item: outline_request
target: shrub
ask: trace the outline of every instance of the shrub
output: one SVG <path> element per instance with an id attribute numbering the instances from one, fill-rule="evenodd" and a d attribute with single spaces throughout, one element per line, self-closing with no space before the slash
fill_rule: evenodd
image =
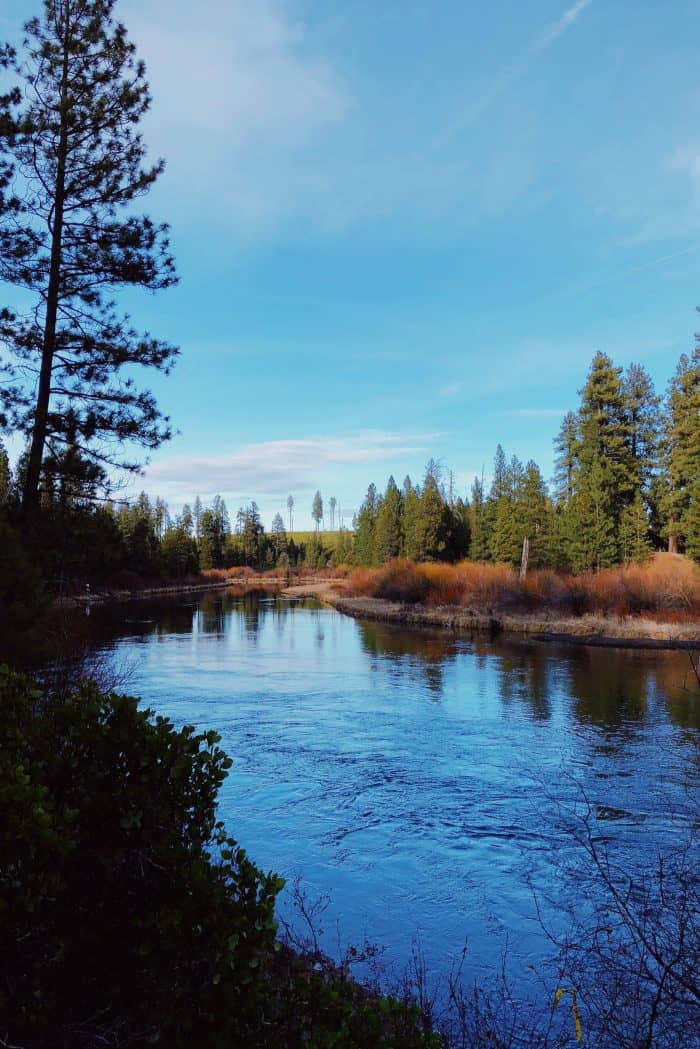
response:
<path id="1" fill-rule="evenodd" d="M 464 561 L 456 565 L 441 563 L 417 563 L 397 558 L 377 569 L 359 568 L 351 573 L 348 584 L 350 592 L 399 602 L 469 606 L 483 612 L 502 611 L 526 612 L 540 610 L 580 616 L 589 613 L 655 616 L 676 621 L 700 616 L 700 566 L 682 556 L 658 553 L 643 565 L 633 564 L 623 565 L 596 573 L 588 572 L 576 576 L 561 574 L 548 570 L 533 570 L 523 581 L 513 568 L 504 564 L 487 564 Z"/>
<path id="2" fill-rule="evenodd" d="M 232 1049 L 240 1045 L 255 1049 L 300 1045 L 360 1049 L 382 1045 L 399 1049 L 439 1049 L 414 1005 L 371 993 L 342 972 L 281 948 L 275 939 L 274 901 L 283 881 L 259 871 L 215 818 L 216 795 L 230 764 L 213 732 L 197 735 L 190 726 L 177 731 L 168 720 L 139 707 L 136 698 L 102 692 L 88 683 L 48 700 L 27 678 L 0 668 L 0 1043 L 32 1048 L 163 1045 L 171 1049 Z"/>
<path id="3" fill-rule="evenodd" d="M 0 661 L 12 659 L 15 663 L 30 664 L 39 661 L 46 656 L 45 634 L 47 625 L 45 619 L 47 604 L 37 566 L 24 548 L 17 530 L 0 513 Z"/>
<path id="4" fill-rule="evenodd" d="M 215 819 L 216 793 L 230 763 L 218 746 L 216 734 L 196 735 L 191 727 L 176 731 L 168 721 L 139 708 L 136 698 L 101 694 L 93 685 L 84 685 L 49 705 L 27 680 L 0 667 L 0 1011 L 5 1039 L 12 1044 L 52 1046 L 159 1042 L 164 1045 L 214 1045 L 222 1032 L 234 1044 L 256 1025 L 263 1000 L 262 960 L 275 941 L 274 898 L 282 882 L 257 870 Z"/>

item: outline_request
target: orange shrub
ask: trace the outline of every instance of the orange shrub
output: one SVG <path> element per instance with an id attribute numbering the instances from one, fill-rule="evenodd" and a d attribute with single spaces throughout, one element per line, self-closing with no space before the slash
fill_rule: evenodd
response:
<path id="1" fill-rule="evenodd" d="M 351 593 L 407 603 L 470 606 L 481 612 L 504 611 L 526 612 L 537 609 L 578 616 L 588 613 L 655 616 L 676 620 L 680 618 L 691 619 L 700 615 L 700 566 L 682 556 L 659 553 L 642 565 L 633 564 L 574 576 L 546 570 L 532 570 L 522 582 L 516 570 L 505 564 L 488 564 L 464 561 L 456 565 L 440 563 L 416 563 L 403 559 L 396 559 L 376 569 L 358 568 L 350 573 L 348 589 Z"/>

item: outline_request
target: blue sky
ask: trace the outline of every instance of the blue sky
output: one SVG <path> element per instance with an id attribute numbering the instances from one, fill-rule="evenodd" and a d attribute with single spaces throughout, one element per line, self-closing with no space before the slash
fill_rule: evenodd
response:
<path id="1" fill-rule="evenodd" d="M 564 412 L 575 404 L 593 353 L 603 349 L 619 364 L 641 361 L 663 390 L 680 354 L 692 349 L 700 291 L 700 89 L 696 75 L 700 6 L 695 0 L 537 0 L 466 4 L 461 0 L 212 0 L 204 7 L 180 0 L 118 0 L 117 9 L 146 62 L 154 101 L 143 131 L 153 154 L 166 157 L 167 171 L 146 202 L 150 214 L 169 222 L 182 283 L 157 297 L 135 296 L 127 303 L 138 323 L 183 347 L 174 374 L 151 384 L 180 433 L 155 454 L 140 484 L 176 508 L 199 492 L 204 501 L 220 491 L 231 510 L 256 498 L 267 524 L 293 493 L 298 527 L 309 525 L 313 491 L 336 496 L 348 523 L 370 480 L 383 488 L 389 474 L 419 480 L 428 457 L 441 458 L 465 494 L 475 473 L 489 472 L 496 443 L 552 473 L 552 441 Z M 4 0 L 0 33 L 7 38 L 39 5 Z"/>

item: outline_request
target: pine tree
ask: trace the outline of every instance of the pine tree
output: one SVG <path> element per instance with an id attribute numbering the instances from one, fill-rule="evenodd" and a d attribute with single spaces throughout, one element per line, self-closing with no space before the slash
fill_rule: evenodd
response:
<path id="1" fill-rule="evenodd" d="M 439 484 L 439 474 L 434 468 L 432 459 L 428 464 L 420 495 L 417 520 L 417 533 L 416 537 L 417 553 L 416 560 L 427 561 L 444 560 L 448 557 L 451 544 L 450 521 L 450 513 Z"/>
<path id="2" fill-rule="evenodd" d="M 663 455 L 665 479 L 663 506 L 666 517 L 669 550 L 674 553 L 680 548 L 700 559 L 700 382 L 700 346 L 696 346 L 692 358 L 682 354 L 667 394 Z"/>
<path id="3" fill-rule="evenodd" d="M 390 475 L 385 493 L 378 511 L 375 525 L 374 548 L 375 556 L 378 563 L 382 564 L 399 555 L 401 547 L 402 507 L 402 497 L 396 485 L 394 478 Z"/>
<path id="4" fill-rule="evenodd" d="M 244 564 L 253 567 L 259 567 L 263 559 L 264 549 L 264 529 L 258 505 L 254 500 L 247 506 L 238 510 L 236 517 L 236 529 L 241 538 L 243 549 Z M 219 534 L 222 534 L 221 524 L 219 524 Z M 219 523 L 222 519 L 219 514 Z"/>
<path id="5" fill-rule="evenodd" d="M 575 492 L 583 497 L 579 502 L 578 513 L 583 506 L 595 507 L 596 533 L 599 537 L 594 545 L 597 551 L 594 561 L 601 564 L 614 563 L 618 556 L 618 550 L 609 562 L 608 540 L 603 541 L 603 535 L 617 536 L 622 511 L 632 502 L 639 487 L 638 465 L 632 453 L 632 430 L 625 403 L 620 368 L 615 367 L 608 356 L 599 352 L 594 358 L 585 384 L 581 392 L 582 399 L 579 414 L 580 441 L 578 454 L 579 464 L 575 480 Z M 600 517 L 602 513 L 609 518 L 604 524 Z M 589 520 L 587 511 L 583 515 L 584 520 Z"/>
<path id="6" fill-rule="evenodd" d="M 1 440 L 0 441 L 0 505 L 6 502 L 10 494 L 12 481 L 8 454 Z"/>
<path id="7" fill-rule="evenodd" d="M 5 387 L 5 406 L 11 425 L 31 438 L 22 502 L 28 514 L 35 507 L 47 449 L 54 463 L 69 440 L 65 422 L 69 409 L 76 424 L 77 447 L 83 458 L 105 470 L 114 464 L 133 471 L 138 466 L 118 451 L 124 441 L 153 449 L 170 436 L 169 421 L 160 414 L 152 393 L 136 390 L 132 373 L 134 364 L 168 372 L 178 350 L 147 335 L 139 335 L 110 299 L 111 289 L 122 287 L 166 288 L 176 281 L 166 228 L 134 213 L 133 202 L 148 191 L 164 168 L 162 162 L 144 168 L 146 148 L 136 128 L 151 102 L 143 68 L 122 25 L 113 21 L 114 0 L 44 0 L 43 16 L 27 22 L 24 58 L 10 62 L 23 90 L 6 101 L 0 123 L 11 132 L 0 139 L 6 154 L 0 170 L 15 164 L 14 193 L 0 217 L 0 278 L 35 297 L 35 303 L 23 317 L 4 313 L 0 321 L 0 336 L 18 363 L 12 387 Z"/>
<path id="8" fill-rule="evenodd" d="M 519 563 L 523 537 L 521 524 L 515 498 L 515 491 L 523 476 L 522 465 L 515 456 L 508 464 L 503 447 L 499 444 L 496 449 L 493 480 L 486 506 L 486 519 L 488 530 L 488 547 L 491 558 L 495 561 L 515 564 Z"/>
<path id="9" fill-rule="evenodd" d="M 640 490 L 636 494 L 632 503 L 623 510 L 620 521 L 619 534 L 619 547 L 622 560 L 626 563 L 633 561 L 640 564 L 650 556 L 652 549 L 649 532 L 649 521 Z"/>
<path id="10" fill-rule="evenodd" d="M 486 522 L 483 480 L 475 477 L 472 485 L 469 515 L 470 533 L 471 538 L 469 556 L 473 561 L 487 561 L 489 556 L 488 537 Z"/>
<path id="11" fill-rule="evenodd" d="M 648 498 L 652 479 L 658 467 L 658 462 L 660 435 L 660 410 L 661 399 L 656 395 L 652 379 L 644 367 L 634 363 L 629 365 L 624 377 L 623 386 L 623 398 L 628 420 L 630 435 L 630 452 L 636 468 L 638 489 Z"/>
<path id="12" fill-rule="evenodd" d="M 194 537 L 194 518 L 189 504 L 185 503 L 180 516 L 177 522 L 178 527 L 182 528 L 189 539 Z"/>
<path id="13" fill-rule="evenodd" d="M 287 536 L 283 519 L 278 511 L 272 520 L 271 531 L 272 542 L 275 559 L 276 564 L 284 553 L 286 555 L 287 543 Z"/>
<path id="14" fill-rule="evenodd" d="M 614 565 L 618 559 L 618 548 L 611 497 L 607 475 L 600 458 L 595 457 L 587 470 L 579 480 L 576 492 L 569 505 L 569 558 L 574 571 L 598 570 Z"/>
<path id="15" fill-rule="evenodd" d="M 529 565 L 534 568 L 542 568 L 550 563 L 551 505 L 545 481 L 537 464 L 531 459 L 527 464 L 516 491 L 516 501 L 518 508 L 518 522 L 521 532 L 520 545 L 526 536 L 529 540 Z"/>
<path id="16" fill-rule="evenodd" d="M 201 521 L 203 510 L 200 497 L 197 495 L 194 502 L 193 509 L 193 514 L 194 536 L 198 541 L 201 537 L 202 532 L 201 529 Z"/>
<path id="17" fill-rule="evenodd" d="M 574 494 L 574 479 L 578 461 L 579 423 L 575 412 L 569 411 L 564 417 L 555 444 L 554 498 L 558 505 L 566 505 Z"/>
<path id="18" fill-rule="evenodd" d="M 375 485 L 371 483 L 357 517 L 355 533 L 354 555 L 358 564 L 369 566 L 376 564 L 375 535 L 376 522 L 380 507 L 380 500 Z"/>
<path id="19" fill-rule="evenodd" d="M 316 531 L 318 533 L 321 521 L 323 520 L 323 502 L 321 494 L 319 490 L 317 490 L 312 501 L 312 517 L 315 521 Z"/>

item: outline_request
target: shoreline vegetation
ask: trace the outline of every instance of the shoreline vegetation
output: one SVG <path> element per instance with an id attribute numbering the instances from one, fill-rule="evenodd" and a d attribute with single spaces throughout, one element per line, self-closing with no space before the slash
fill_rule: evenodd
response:
<path id="1" fill-rule="evenodd" d="M 257 572 L 250 569 L 214 570 L 187 581 L 117 590 L 92 590 L 57 599 L 61 603 L 85 605 L 237 588 L 276 588 L 285 597 L 312 597 L 348 616 L 402 624 L 410 628 L 436 628 L 456 631 L 525 636 L 533 640 L 627 647 L 694 649 L 700 647 L 700 567 L 679 555 L 657 554 L 643 565 L 631 565 L 601 573 L 566 576 L 537 570 L 523 581 L 509 566 L 466 562 L 456 565 L 423 564 L 397 559 L 378 569 L 341 569 L 329 572 Z"/>

